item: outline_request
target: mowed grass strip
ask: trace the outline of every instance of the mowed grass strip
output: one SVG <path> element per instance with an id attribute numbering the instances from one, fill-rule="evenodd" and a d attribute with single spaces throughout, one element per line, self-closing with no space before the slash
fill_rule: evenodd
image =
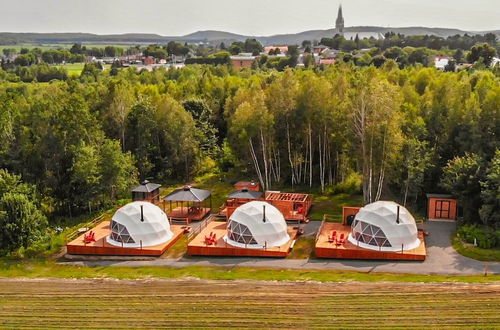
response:
<path id="1" fill-rule="evenodd" d="M 184 328 L 225 327 L 254 328 L 316 328 L 327 327 L 356 328 L 393 327 L 404 328 L 429 327 L 494 328 L 500 326 L 500 316 L 497 309 L 500 304 L 500 284 L 422 284 L 386 283 L 331 283 L 295 282 L 229 281 L 206 281 L 195 279 L 171 280 L 112 280 L 94 279 L 74 280 L 52 279 L 0 279 L 0 327 L 81 328 L 161 328 L 165 327 Z"/>
<path id="2" fill-rule="evenodd" d="M 27 261 L 5 260 L 0 262 L 0 277 L 27 277 L 32 278 L 43 277 L 66 278 L 76 278 L 80 279 L 89 278 L 141 279 L 148 278 L 167 278 L 171 279 L 191 277 L 214 280 L 235 280 L 244 279 L 282 281 L 304 281 L 337 282 L 362 281 L 371 282 L 376 281 L 419 282 L 452 282 L 475 283 L 485 283 L 500 282 L 500 275 L 431 275 L 384 273 L 371 273 L 351 271 L 328 270 L 282 269 L 242 267 L 190 266 L 180 268 L 147 266 L 135 268 L 131 267 L 110 266 L 92 267 L 58 264 L 52 261 L 39 261 L 33 260 Z"/>

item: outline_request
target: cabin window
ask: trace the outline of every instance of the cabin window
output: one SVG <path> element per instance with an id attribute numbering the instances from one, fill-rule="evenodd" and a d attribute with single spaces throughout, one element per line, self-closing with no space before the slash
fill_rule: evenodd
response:
<path id="1" fill-rule="evenodd" d="M 124 225 L 118 223 L 113 220 L 111 222 L 111 236 L 110 234 L 111 239 L 117 242 L 126 243 L 136 243 L 130 235 L 127 229 Z"/>

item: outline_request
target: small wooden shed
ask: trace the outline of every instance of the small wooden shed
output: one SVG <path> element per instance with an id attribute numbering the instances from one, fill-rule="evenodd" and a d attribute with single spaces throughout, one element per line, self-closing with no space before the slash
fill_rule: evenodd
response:
<path id="1" fill-rule="evenodd" d="M 428 202 L 428 211 L 427 220 L 457 220 L 457 201 L 452 195 L 446 194 L 427 194 Z"/>

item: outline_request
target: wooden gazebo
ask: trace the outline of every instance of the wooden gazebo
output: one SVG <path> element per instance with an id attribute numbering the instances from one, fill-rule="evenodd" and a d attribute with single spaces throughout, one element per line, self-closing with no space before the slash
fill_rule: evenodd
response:
<path id="1" fill-rule="evenodd" d="M 163 198 L 163 208 L 171 220 L 181 220 L 189 223 L 192 220 L 201 220 L 210 213 L 212 206 L 211 191 L 194 188 L 190 186 L 184 186 L 183 188 L 177 189 L 170 193 L 170 194 Z M 169 203 L 168 212 L 167 211 L 167 201 Z"/>
<path id="2" fill-rule="evenodd" d="M 156 204 L 160 202 L 160 190 L 161 184 L 152 183 L 145 179 L 143 182 L 132 190 L 132 201 L 146 201 L 151 203 Z"/>

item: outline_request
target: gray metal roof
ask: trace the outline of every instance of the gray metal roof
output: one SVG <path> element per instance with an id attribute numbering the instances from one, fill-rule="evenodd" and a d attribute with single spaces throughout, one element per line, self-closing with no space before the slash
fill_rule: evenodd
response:
<path id="1" fill-rule="evenodd" d="M 146 180 L 143 182 L 138 186 L 133 189 L 132 192 L 146 192 L 148 193 L 153 191 L 161 187 L 161 184 L 151 183 L 150 182 Z"/>
<path id="2" fill-rule="evenodd" d="M 430 194 L 426 194 L 427 198 L 454 198 L 453 195 L 449 194 L 432 194 L 428 193 Z"/>
<path id="3" fill-rule="evenodd" d="M 261 197 L 263 193 L 259 191 L 249 190 L 244 188 L 244 189 L 234 191 L 227 196 L 230 198 L 250 199 L 257 199 Z"/>
<path id="4" fill-rule="evenodd" d="M 180 189 L 177 189 L 162 199 L 168 201 L 185 201 L 200 202 L 205 200 L 211 195 L 211 191 L 194 188 L 187 186 Z"/>

